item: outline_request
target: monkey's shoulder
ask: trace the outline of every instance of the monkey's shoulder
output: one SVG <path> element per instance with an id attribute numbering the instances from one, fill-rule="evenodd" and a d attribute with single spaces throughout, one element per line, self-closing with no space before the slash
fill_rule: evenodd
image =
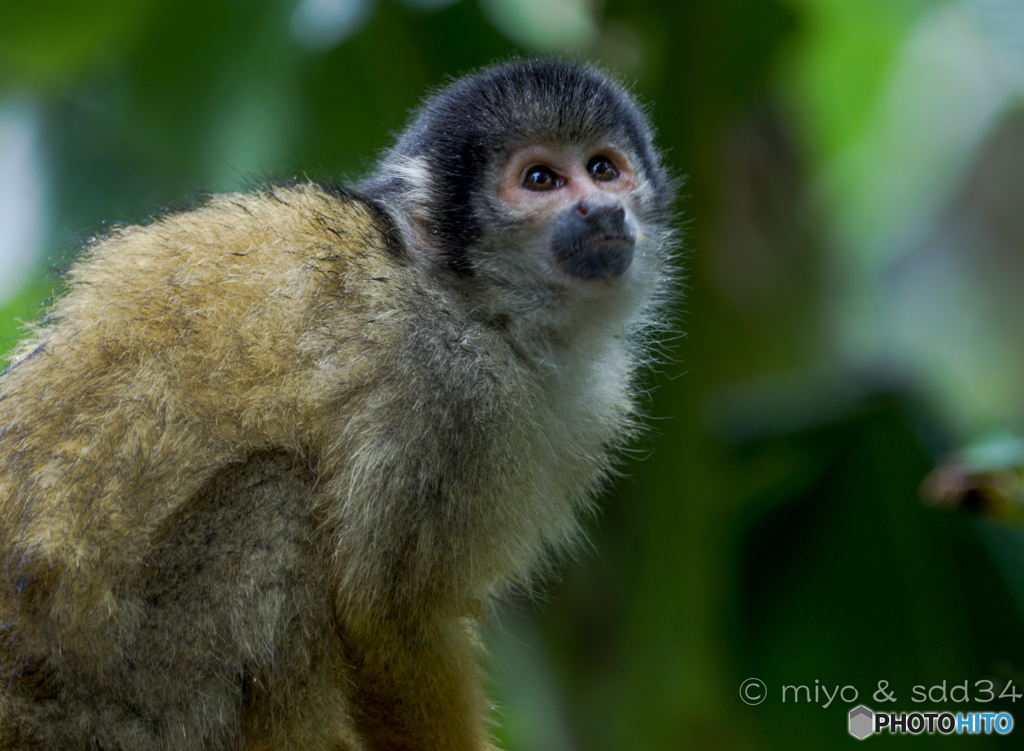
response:
<path id="1" fill-rule="evenodd" d="M 373 205 L 342 189 L 307 184 L 271 187 L 254 193 L 215 195 L 197 209 L 161 217 L 148 224 L 122 227 L 93 242 L 67 274 L 67 291 L 56 300 L 44 322 L 11 358 L 16 368 L 36 354 L 64 354 L 39 366 L 49 371 L 72 364 L 72 357 L 98 371 L 105 360 L 134 368 L 159 351 L 159 359 L 184 369 L 180 376 L 199 374 L 228 355 L 273 367 L 282 356 L 287 356 L 304 336 L 330 320 L 338 337 L 337 325 L 358 326 L 359 312 L 379 304 L 378 282 L 408 274 L 408 259 L 396 244 L 396 235 L 385 214 Z"/>
<path id="2" fill-rule="evenodd" d="M 70 273 L 71 286 L 115 286 L 120 293 L 129 295 L 154 287 L 163 290 L 168 282 L 182 287 L 191 281 L 198 289 L 205 281 L 229 283 L 236 278 L 253 287 L 269 280 L 280 287 L 280 276 L 297 269 L 324 273 L 369 270 L 398 263 L 405 257 L 396 241 L 397 234 L 383 211 L 344 188 L 311 184 L 272 186 L 255 192 L 213 195 L 197 209 L 160 216 L 148 224 L 122 227 L 94 242 Z M 233 287 L 209 289 L 209 295 L 229 299 Z"/>

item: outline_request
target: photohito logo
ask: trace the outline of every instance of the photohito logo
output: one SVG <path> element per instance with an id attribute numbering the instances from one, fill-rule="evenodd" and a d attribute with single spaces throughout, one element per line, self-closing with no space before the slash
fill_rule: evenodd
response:
<path id="1" fill-rule="evenodd" d="M 863 705 L 858 705 L 849 712 L 848 730 L 851 735 L 861 740 L 867 737 L 873 733 L 874 713 L 870 709 Z"/>
<path id="2" fill-rule="evenodd" d="M 881 733 L 918 735 L 922 733 L 932 734 L 936 732 L 945 735 L 954 734 L 1007 734 L 1013 729 L 1014 719 L 1009 712 L 975 712 L 971 713 L 927 712 L 876 713 L 864 705 L 858 705 L 848 713 L 848 733 L 861 741 L 873 734 Z"/>

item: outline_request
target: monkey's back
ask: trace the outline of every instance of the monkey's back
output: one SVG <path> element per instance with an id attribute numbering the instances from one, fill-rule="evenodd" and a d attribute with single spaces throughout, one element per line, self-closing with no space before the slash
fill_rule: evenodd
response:
<path id="1" fill-rule="evenodd" d="M 171 215 L 144 227 L 123 228 L 94 244 L 70 273 L 68 290 L 16 355 L 0 383 L 0 667 L 2 674 L 0 741 L 11 747 L 76 747 L 87 739 L 116 747 L 154 748 L 146 733 L 176 748 L 200 747 L 209 733 L 225 739 L 241 730 L 221 704 L 252 702 L 271 677 L 256 673 L 243 677 L 246 663 L 274 667 L 275 656 L 329 663 L 334 601 L 326 584 L 328 552 L 315 507 L 327 422 L 338 417 L 337 401 L 374 378 L 373 351 L 389 345 L 405 321 L 374 289 L 384 283 L 402 283 L 403 260 L 389 249 L 386 226 L 372 207 L 343 192 L 304 186 L 214 198 L 197 211 Z M 186 724 L 182 717 L 199 704 L 197 693 L 213 695 L 208 718 Z M 307 706 L 344 705 L 336 690 L 320 688 L 319 699 L 303 699 Z M 183 728 L 176 746 L 167 734 L 178 720 Z M 287 681 L 282 681 L 275 700 L 286 705 Z M 137 711 L 117 710 L 119 696 Z"/>

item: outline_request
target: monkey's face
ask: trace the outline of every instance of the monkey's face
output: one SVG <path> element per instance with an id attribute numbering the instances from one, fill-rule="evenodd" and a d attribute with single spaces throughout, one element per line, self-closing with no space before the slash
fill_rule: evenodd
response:
<path id="1" fill-rule="evenodd" d="M 505 211 L 519 223 L 528 224 L 541 242 L 536 261 L 546 267 L 552 275 L 567 283 L 612 280 L 622 277 L 632 264 L 635 246 L 643 235 L 633 209 L 632 197 L 638 186 L 638 179 L 624 151 L 608 144 L 570 148 L 534 144 L 513 150 L 501 170 L 498 183 L 498 197 Z"/>

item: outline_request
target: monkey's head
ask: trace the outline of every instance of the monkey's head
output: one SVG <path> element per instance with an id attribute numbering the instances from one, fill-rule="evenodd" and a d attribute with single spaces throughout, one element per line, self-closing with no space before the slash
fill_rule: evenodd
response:
<path id="1" fill-rule="evenodd" d="M 664 277 L 664 257 L 670 241 L 669 214 L 673 188 L 652 141 L 652 130 L 642 109 L 625 89 L 592 67 L 559 59 L 516 60 L 461 79 L 429 98 L 363 188 L 365 195 L 391 208 L 408 247 L 449 274 L 465 289 L 487 288 L 480 297 L 490 316 L 521 317 L 524 312 L 572 308 L 571 301 L 638 296 L 627 291 L 651 291 Z"/>

